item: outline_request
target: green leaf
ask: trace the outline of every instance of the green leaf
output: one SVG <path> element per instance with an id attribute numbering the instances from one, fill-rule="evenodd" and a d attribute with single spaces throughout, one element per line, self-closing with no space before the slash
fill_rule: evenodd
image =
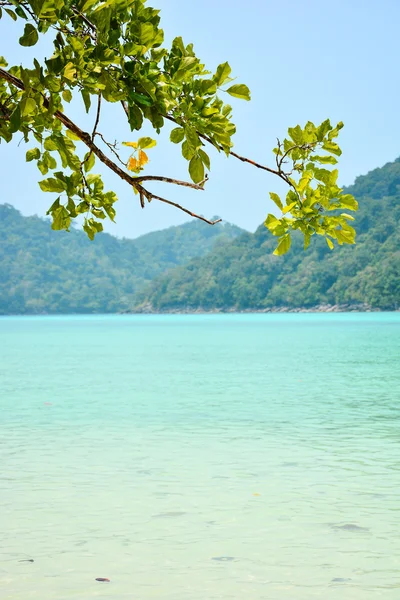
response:
<path id="1" fill-rule="evenodd" d="M 64 68 L 64 73 L 63 71 L 64 78 L 65 78 L 71 81 L 74 81 L 77 73 L 76 68 L 72 62 L 68 62 Z"/>
<path id="2" fill-rule="evenodd" d="M 352 216 L 346 213 L 341 213 L 341 215 L 339 216 L 341 216 L 348 220 L 353 221 L 356 219 Z"/>
<path id="3" fill-rule="evenodd" d="M 193 127 L 191 127 L 187 126 L 186 128 L 185 126 L 185 133 L 186 139 L 188 144 L 191 149 L 196 151 L 196 150 L 202 146 L 201 141 L 197 133 Z"/>
<path id="4" fill-rule="evenodd" d="M 141 23 L 139 37 L 140 35 L 140 42 L 142 45 L 147 46 L 151 43 L 155 36 L 155 32 L 154 27 L 151 23 L 147 22 L 148 23 Z"/>
<path id="5" fill-rule="evenodd" d="M 297 203 L 297 201 L 294 202 L 284 207 L 282 212 L 284 213 L 282 214 L 286 214 L 290 212 L 296 207 Z"/>
<path id="6" fill-rule="evenodd" d="M 66 188 L 65 184 L 61 180 L 53 178 L 49 178 L 39 182 L 39 185 L 42 191 L 47 192 L 64 192 Z"/>
<path id="7" fill-rule="evenodd" d="M 198 152 L 198 154 L 206 168 L 209 170 L 210 170 L 210 159 L 207 153 L 201 149 L 199 149 Z"/>
<path id="8" fill-rule="evenodd" d="M 180 143 L 184 138 L 185 132 L 183 128 L 181 127 L 177 127 L 172 130 L 170 134 L 170 138 L 171 142 L 176 143 Z"/>
<path id="9" fill-rule="evenodd" d="M 287 230 L 287 224 L 284 219 L 280 219 L 269 213 L 264 223 L 265 226 L 273 235 L 278 236 L 284 234 Z"/>
<path id="10" fill-rule="evenodd" d="M 36 108 L 36 101 L 32 98 L 27 98 L 25 97 L 21 102 L 21 112 L 22 116 L 25 116 L 34 112 Z"/>
<path id="11" fill-rule="evenodd" d="M 22 8 L 21 6 L 17 6 L 15 10 L 15 12 L 19 17 L 24 19 L 26 20 L 28 18 L 26 14 Z"/>
<path id="12" fill-rule="evenodd" d="M 347 209 L 356 211 L 358 208 L 358 203 L 355 199 L 351 194 L 346 194 L 339 196 L 340 208 L 347 208 Z"/>
<path id="13" fill-rule="evenodd" d="M 0 56 L 0 67 L 7 67 L 8 64 L 6 60 L 3 56 Z"/>
<path id="14" fill-rule="evenodd" d="M 72 94 L 70 90 L 69 89 L 65 89 L 62 93 L 62 96 L 65 101 L 69 103 L 72 99 Z"/>
<path id="15" fill-rule="evenodd" d="M 15 13 L 11 10 L 7 8 L 5 8 L 5 10 L 10 17 L 15 21 L 17 20 L 17 17 Z"/>
<path id="16" fill-rule="evenodd" d="M 313 178 L 314 174 L 312 171 L 307 170 L 302 173 L 302 176 L 296 187 L 300 194 L 301 193 L 306 189 L 310 182 Z"/>
<path id="17" fill-rule="evenodd" d="M 327 243 L 327 244 L 332 251 L 334 249 L 334 245 L 331 239 L 327 237 L 325 238 Z"/>
<path id="18" fill-rule="evenodd" d="M 81 92 L 85 107 L 86 113 L 88 113 L 90 109 L 91 104 L 91 100 L 90 95 L 86 90 L 84 90 Z"/>
<path id="19" fill-rule="evenodd" d="M 153 105 L 153 101 L 149 97 L 139 93 L 133 91 L 129 91 L 129 96 L 132 102 L 136 102 L 145 106 L 151 106 Z"/>
<path id="20" fill-rule="evenodd" d="M 279 239 L 278 247 L 274 250 L 273 254 L 279 256 L 283 255 L 283 254 L 287 253 L 290 248 L 291 244 L 291 238 L 289 233 L 287 233 Z"/>
<path id="21" fill-rule="evenodd" d="M 41 14 L 43 6 L 45 3 L 47 4 L 46 0 L 31 0 L 32 9 L 38 18 Z"/>
<path id="22" fill-rule="evenodd" d="M 58 197 L 53 203 L 49 209 L 47 210 L 46 215 L 49 215 L 60 206 L 60 197 Z"/>
<path id="23" fill-rule="evenodd" d="M 15 108 L 10 117 L 10 128 L 9 128 L 11 133 L 14 133 L 19 130 L 21 123 L 21 108 L 20 104 L 17 104 L 16 108 Z"/>
<path id="24" fill-rule="evenodd" d="M 174 80 L 181 80 L 186 76 L 187 72 L 192 70 L 197 67 L 198 61 L 196 57 L 187 56 L 182 58 L 179 64 L 179 67 L 177 71 L 174 76 Z"/>
<path id="25" fill-rule="evenodd" d="M 108 216 L 111 220 L 111 221 L 115 222 L 115 217 L 116 213 L 115 209 L 111 206 L 107 205 L 104 205 L 103 207 Z"/>
<path id="26" fill-rule="evenodd" d="M 87 0 L 80 9 L 80 10 L 82 13 L 86 13 L 90 8 L 98 2 L 98 0 Z"/>
<path id="27" fill-rule="evenodd" d="M 353 228 L 349 227 L 349 229 L 339 229 L 335 230 L 336 237 L 338 241 L 339 245 L 344 243 L 349 244 L 354 244 L 355 242 L 355 232 Z"/>
<path id="28" fill-rule="evenodd" d="M 135 104 L 134 104 L 128 107 L 128 119 L 131 130 L 138 130 L 142 127 L 143 119 L 143 115 L 141 109 Z"/>
<path id="29" fill-rule="evenodd" d="M 342 152 L 339 146 L 335 143 L 330 141 L 326 141 L 322 146 L 323 149 L 332 154 L 339 156 L 343 153 Z"/>
<path id="30" fill-rule="evenodd" d="M 290 137 L 296 145 L 302 145 L 304 142 L 304 138 L 302 128 L 298 124 L 296 127 L 288 129 L 288 133 Z"/>
<path id="31" fill-rule="evenodd" d="M 39 148 L 35 148 L 28 150 L 26 153 L 26 161 L 29 162 L 36 159 L 39 159 L 41 154 Z"/>
<path id="32" fill-rule="evenodd" d="M 321 156 L 313 155 L 309 157 L 313 162 L 317 162 L 323 164 L 330 164 L 334 165 L 338 162 L 336 158 L 333 156 Z"/>
<path id="33" fill-rule="evenodd" d="M 77 141 L 81 139 L 74 133 L 70 130 L 67 130 L 66 132 L 66 136 L 70 139 L 74 141 Z"/>
<path id="34" fill-rule="evenodd" d="M 90 212 L 97 218 L 104 219 L 106 218 L 106 214 L 104 213 L 102 209 L 95 208 Z"/>
<path id="35" fill-rule="evenodd" d="M 84 164 L 84 168 L 85 172 L 89 172 L 93 167 L 95 163 L 95 156 L 93 152 L 89 152 L 85 155 Z"/>
<path id="36" fill-rule="evenodd" d="M 220 112 L 218 108 L 214 107 L 206 107 L 201 110 L 201 116 L 205 117 L 209 117 L 213 115 L 217 114 Z"/>
<path id="37" fill-rule="evenodd" d="M 19 39 L 19 43 L 21 46 L 28 47 L 32 46 L 36 44 L 38 40 L 38 34 L 37 29 L 31 24 L 29 23 L 25 25 L 24 30 L 23 37 L 22 35 Z"/>
<path id="38" fill-rule="evenodd" d="M 189 160 L 195 155 L 196 151 L 196 150 L 191 147 L 188 143 L 187 141 L 184 141 L 182 145 L 182 150 L 181 148 L 182 154 L 182 156 L 187 160 Z"/>
<path id="39" fill-rule="evenodd" d="M 64 206 L 60 206 L 52 212 L 53 221 L 51 226 L 53 230 L 57 230 L 68 229 L 71 221 L 69 213 Z"/>
<path id="40" fill-rule="evenodd" d="M 87 219 L 85 219 L 83 227 L 83 229 L 87 234 L 90 240 L 92 241 L 94 240 L 95 232 L 92 228 L 91 225 Z"/>
<path id="41" fill-rule="evenodd" d="M 270 192 L 269 194 L 271 199 L 276 205 L 280 210 L 283 210 L 283 205 L 280 198 L 277 193 Z"/>
<path id="42" fill-rule="evenodd" d="M 228 62 L 226 62 L 219 65 L 213 78 L 214 81 L 218 87 L 219 87 L 225 83 L 225 82 L 229 77 L 231 72 L 231 68 Z"/>
<path id="43" fill-rule="evenodd" d="M 344 127 L 344 123 L 343 122 L 339 122 L 336 127 L 337 128 L 331 129 L 333 130 L 329 132 L 328 136 L 328 140 L 331 140 L 339 136 L 339 131 Z"/>
<path id="44" fill-rule="evenodd" d="M 316 136 L 317 134 L 317 140 L 321 142 L 329 131 L 332 129 L 329 118 L 320 125 L 317 129 Z"/>
<path id="45" fill-rule="evenodd" d="M 204 166 L 202 161 L 200 157 L 199 156 L 195 156 L 190 160 L 189 167 L 189 172 L 192 179 L 195 183 L 198 183 L 204 179 Z"/>
<path id="46" fill-rule="evenodd" d="M 156 146 L 157 141 L 149 137 L 141 137 L 140 139 L 139 137 L 137 144 L 138 144 L 138 148 L 143 149 L 148 149 L 153 147 Z"/>
<path id="47" fill-rule="evenodd" d="M 248 87 L 244 84 L 235 84 L 226 90 L 227 93 L 234 97 L 235 97 L 249 101 L 251 99 L 250 96 L 250 91 Z"/>

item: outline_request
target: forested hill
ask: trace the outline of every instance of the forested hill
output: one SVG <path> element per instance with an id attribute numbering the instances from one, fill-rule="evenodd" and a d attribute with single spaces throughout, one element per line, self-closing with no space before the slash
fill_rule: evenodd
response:
<path id="1" fill-rule="evenodd" d="M 296 238 L 288 254 L 282 257 L 272 255 L 276 242 L 263 226 L 259 227 L 255 234 L 246 233 L 225 246 L 216 249 L 205 257 L 194 259 L 187 265 L 176 269 L 167 277 L 158 277 L 142 296 L 138 310 L 162 311 L 177 310 L 243 310 L 277 308 L 281 307 L 298 308 L 316 307 L 323 304 L 338 305 L 367 305 L 373 308 L 388 310 L 400 308 L 400 159 L 397 160 L 356 179 L 355 184 L 346 189 L 358 199 L 360 208 L 356 216 L 355 226 L 358 232 L 356 245 L 336 248 L 331 252 L 324 241 L 316 236 L 307 252 L 302 252 L 302 239 Z"/>
<path id="2" fill-rule="evenodd" d="M 242 229 L 229 224 L 219 224 L 211 226 L 199 221 L 192 221 L 183 225 L 148 234 L 133 240 L 116 238 L 107 234 L 99 234 L 92 243 L 83 232 L 73 229 L 69 232 L 53 231 L 49 222 L 37 217 L 24 217 L 10 205 L 4 204 L 0 206 L 0 314 L 83 313 L 98 313 L 121 312 L 131 309 L 135 302 L 135 294 L 155 276 L 188 261 L 193 257 L 204 255 L 217 244 L 221 244 L 243 233 Z"/>

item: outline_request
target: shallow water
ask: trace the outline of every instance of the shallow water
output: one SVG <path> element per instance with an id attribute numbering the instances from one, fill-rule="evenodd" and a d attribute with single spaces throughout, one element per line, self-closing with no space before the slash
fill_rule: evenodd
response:
<path id="1" fill-rule="evenodd" d="M 400 366 L 400 313 L 386 314 L 154 316 L 11 318 L 0 319 L 0 596 L 2 600 L 142 599 L 193 600 L 223 599 L 248 600 L 333 600 L 398 599 L 400 595 Z M 110 583 L 96 582 L 97 577 L 110 578 Z"/>

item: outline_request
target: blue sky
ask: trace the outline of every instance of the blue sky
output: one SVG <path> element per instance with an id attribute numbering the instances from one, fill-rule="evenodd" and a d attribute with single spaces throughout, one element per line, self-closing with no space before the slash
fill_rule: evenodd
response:
<path id="1" fill-rule="evenodd" d="M 400 37 L 397 30 L 400 19 L 400 0 L 337 0 L 331 3 L 312 0 L 279 2 L 268 0 L 203 0 L 199 2 L 184 0 L 149 0 L 148 4 L 160 9 L 167 43 L 180 34 L 186 43 L 194 42 L 196 52 L 211 70 L 227 59 L 238 82 L 245 82 L 252 91 L 252 102 L 229 100 L 234 107 L 234 117 L 238 130 L 234 140 L 236 151 L 265 164 L 273 164 L 272 151 L 277 137 L 283 138 L 288 127 L 311 120 L 317 124 L 328 117 L 333 122 L 344 121 L 345 127 L 338 140 L 344 152 L 340 161 L 341 184 L 351 184 L 355 177 L 400 156 L 399 65 Z M 204 193 L 167 186 L 152 188 L 163 195 L 209 217 L 216 215 L 253 231 L 272 209 L 268 191 L 284 191 L 277 178 L 217 154 L 212 157 L 210 180 Z M 1 202 L 13 204 L 25 214 L 43 214 L 52 202 L 52 195 L 42 193 L 37 184 L 40 174 L 32 163 L 24 164 L 25 144 L 0 145 Z M 112 174 L 105 173 L 106 186 L 118 193 L 117 224 L 106 224 L 106 230 L 118 236 L 132 237 L 186 221 L 187 216 L 173 208 L 153 203 L 142 210 L 128 186 Z M 186 179 L 187 162 L 179 155 L 179 148 L 169 144 L 167 129 L 159 135 L 157 147 L 149 151 L 151 160 L 147 173 Z M 10 65 L 20 62 L 28 67 L 31 63 L 33 50 L 48 55 L 52 52 L 47 46 L 24 49 L 14 42 L 20 33 L 9 18 L 0 19 L 0 53 L 6 57 Z M 123 141 L 134 139 L 116 105 L 104 113 L 102 130 L 109 139 Z M 68 107 L 68 114 L 83 127 L 92 128 L 79 105 Z M 145 133 L 154 135 L 150 127 Z"/>

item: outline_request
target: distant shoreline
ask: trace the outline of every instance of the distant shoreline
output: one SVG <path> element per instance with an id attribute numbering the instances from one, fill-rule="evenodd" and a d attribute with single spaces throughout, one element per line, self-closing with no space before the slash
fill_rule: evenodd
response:
<path id="1" fill-rule="evenodd" d="M 208 309 L 199 308 L 195 309 L 191 308 L 181 308 L 177 309 L 171 308 L 164 310 L 155 310 L 150 306 L 138 307 L 135 311 L 123 313 L 126 314 L 233 314 L 251 314 L 284 313 L 333 313 L 355 312 L 359 313 L 378 312 L 399 312 L 400 308 L 394 309 L 388 309 L 374 308 L 365 304 L 337 304 L 333 305 L 327 304 L 323 304 L 312 307 L 303 307 L 299 308 L 287 307 L 275 307 L 260 309 L 241 309 L 236 308 Z"/>
<path id="2" fill-rule="evenodd" d="M 201 308 L 195 309 L 186 308 L 162 310 L 155 310 L 148 306 L 144 307 L 139 307 L 135 310 L 131 311 L 117 312 L 64 312 L 10 313 L 6 313 L 0 314 L 0 319 L 3 317 L 39 317 L 48 316 L 52 317 L 63 316 L 116 316 L 139 315 L 175 315 L 230 314 L 281 314 L 340 313 L 383 313 L 400 312 L 400 308 L 385 309 L 377 308 L 373 308 L 367 305 L 331 305 L 327 304 L 313 307 L 303 307 L 299 308 L 287 307 L 277 307 L 261 309 L 245 309 L 241 310 L 237 308 L 213 309 L 205 309 Z"/>

